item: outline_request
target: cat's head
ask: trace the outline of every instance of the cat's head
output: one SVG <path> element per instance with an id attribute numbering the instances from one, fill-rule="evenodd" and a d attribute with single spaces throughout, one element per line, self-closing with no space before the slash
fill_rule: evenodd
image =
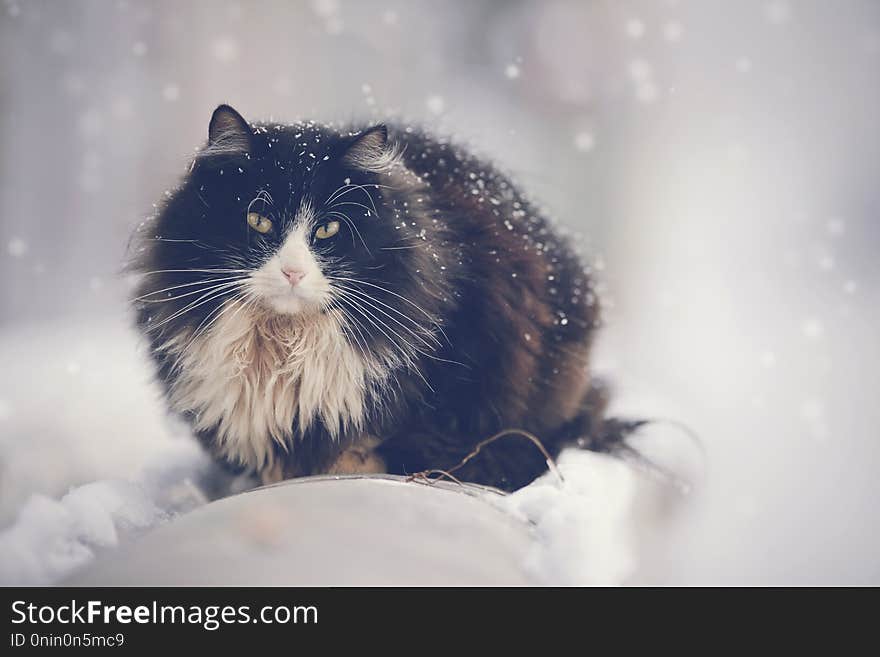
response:
<path id="1" fill-rule="evenodd" d="M 443 263 L 427 254 L 430 239 L 437 234 L 438 223 L 427 207 L 419 207 L 424 197 L 418 179 L 407 172 L 384 124 L 350 132 L 310 122 L 291 125 L 250 124 L 230 106 L 220 105 L 210 118 L 208 144 L 198 153 L 182 185 L 169 196 L 157 218 L 140 226 L 138 243 L 140 252 L 135 269 L 145 275 L 138 298 L 141 321 L 167 335 L 176 326 L 201 326 L 234 302 L 243 308 L 242 313 L 259 311 L 306 319 L 320 313 L 343 313 L 364 333 L 390 336 L 397 323 L 424 323 L 426 314 L 414 308 L 431 305 L 430 299 L 419 302 L 421 295 L 439 296 L 431 287 L 442 279 Z"/>
<path id="2" fill-rule="evenodd" d="M 180 217 L 182 225 L 173 228 L 210 246 L 197 254 L 207 268 L 247 269 L 249 293 L 280 314 L 312 313 L 326 307 L 332 299 L 333 283 L 344 289 L 346 280 L 365 276 L 368 267 L 389 267 L 391 258 L 377 258 L 384 248 L 398 240 L 392 221 L 380 221 L 377 202 L 384 199 L 376 176 L 394 165 L 394 148 L 388 144 L 387 130 L 381 124 L 353 134 L 339 134 L 312 123 L 293 126 L 261 125 L 253 129 L 233 108 L 223 105 L 216 109 L 210 121 L 208 146 L 198 156 L 192 174 L 194 189 L 206 205 L 199 216 Z"/>

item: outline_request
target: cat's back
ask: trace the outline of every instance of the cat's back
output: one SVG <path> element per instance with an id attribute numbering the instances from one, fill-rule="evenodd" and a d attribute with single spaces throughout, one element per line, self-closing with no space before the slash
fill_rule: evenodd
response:
<path id="1" fill-rule="evenodd" d="M 574 238 L 551 219 L 502 168 L 454 140 L 436 136 L 419 128 L 390 126 L 390 137 L 400 145 L 404 165 L 421 180 L 439 217 L 451 228 L 446 238 L 455 242 L 457 264 L 464 268 L 479 304 L 490 296 L 505 308 L 505 314 L 517 308 L 542 319 L 542 324 L 554 334 L 553 341 L 584 341 L 599 322 L 599 310 L 591 273 L 574 247 Z"/>
<path id="2" fill-rule="evenodd" d="M 547 222 L 513 180 L 487 157 L 478 154 L 470 148 L 449 138 L 435 135 L 421 128 L 392 126 L 389 133 L 400 149 L 403 162 L 431 191 L 451 209 L 467 210 L 473 215 L 485 215 L 499 218 L 501 225 L 506 218 L 512 222 L 528 218 L 536 227 L 543 227 Z"/>

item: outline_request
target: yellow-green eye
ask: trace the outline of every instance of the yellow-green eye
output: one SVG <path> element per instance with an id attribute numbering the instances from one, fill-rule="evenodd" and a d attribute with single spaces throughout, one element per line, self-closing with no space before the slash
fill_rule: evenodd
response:
<path id="1" fill-rule="evenodd" d="M 247 215 L 247 222 L 249 226 L 261 234 L 266 234 L 272 227 L 272 222 L 266 217 L 254 212 L 249 212 Z"/>
<path id="2" fill-rule="evenodd" d="M 326 239 L 332 237 L 338 233 L 340 226 L 339 221 L 332 221 L 318 227 L 315 233 L 315 237 L 318 239 Z"/>

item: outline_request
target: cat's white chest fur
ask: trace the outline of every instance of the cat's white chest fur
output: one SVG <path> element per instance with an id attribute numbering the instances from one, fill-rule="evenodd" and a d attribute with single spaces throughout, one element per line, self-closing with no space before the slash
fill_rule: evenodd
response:
<path id="1" fill-rule="evenodd" d="M 171 390 L 171 402 L 176 411 L 195 413 L 195 430 L 215 432 L 218 448 L 228 459 L 258 471 L 274 467 L 273 441 L 286 450 L 296 450 L 296 437 L 319 418 L 335 440 L 341 430 L 360 430 L 364 420 L 367 390 L 383 374 L 349 344 L 335 314 L 315 315 L 307 321 L 266 313 L 241 312 L 230 308 L 223 312 L 205 335 L 167 346 L 168 351 L 179 359 L 180 373 Z"/>

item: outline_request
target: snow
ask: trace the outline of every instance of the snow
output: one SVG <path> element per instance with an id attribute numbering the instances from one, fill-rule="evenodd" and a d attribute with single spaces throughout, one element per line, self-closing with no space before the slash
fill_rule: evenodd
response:
<path id="1" fill-rule="evenodd" d="M 781 0 L 776 0 L 767 3 L 764 7 L 764 14 L 767 21 L 772 24 L 777 25 L 781 25 L 790 21 L 792 16 L 792 9 L 788 2 Z"/>
<path id="2" fill-rule="evenodd" d="M 211 45 L 211 50 L 214 57 L 217 61 L 226 64 L 236 61 L 240 55 L 240 47 L 238 43 L 234 38 L 227 36 L 216 38 Z"/>
<path id="3" fill-rule="evenodd" d="M 21 257 L 27 253 L 27 243 L 20 238 L 14 238 L 7 244 L 7 252 L 13 257 Z"/>
<path id="4" fill-rule="evenodd" d="M 209 461 L 182 427 L 166 418 L 134 335 L 117 317 L 65 325 L 34 325 L 0 334 L 0 355 L 10 368 L 0 391 L 0 456 L 4 475 L 0 487 L 0 585 L 45 585 L 58 583 L 121 546 L 134 546 L 144 533 L 209 502 L 252 487 L 255 481 L 227 476 Z M 635 528 L 657 492 L 645 493 L 637 471 L 616 458 L 578 451 L 564 452 L 558 461 L 564 484 L 550 473 L 509 497 L 487 494 L 485 500 L 532 527 L 532 543 L 521 567 L 531 582 L 551 584 L 613 584 L 626 582 L 635 573 L 640 545 Z M 39 396 L 31 386 L 12 385 L 33 379 L 42 382 Z M 437 522 L 457 522 L 435 516 Z M 104 335 L 99 344 L 92 336 Z"/>
<path id="5" fill-rule="evenodd" d="M 108 527 L 114 526 L 122 538 L 130 527 L 145 528 L 167 514 L 179 513 L 224 493 L 234 483 L 216 471 L 181 427 L 166 418 L 135 338 L 121 317 L 57 324 L 31 324 L 0 331 L 0 357 L 5 371 L 0 387 L 0 583 L 51 583 L 91 558 L 94 549 L 114 545 Z"/>
<path id="6" fill-rule="evenodd" d="M 677 42 L 681 40 L 684 30 L 682 24 L 676 21 L 669 21 L 663 25 L 663 35 L 666 40 L 670 42 Z"/>
<path id="7" fill-rule="evenodd" d="M 625 30 L 627 36 L 635 40 L 640 39 L 645 35 L 646 29 L 644 22 L 636 18 L 626 21 Z"/>
<path id="8" fill-rule="evenodd" d="M 70 583 L 88 585 L 319 585 L 523 585 L 535 582 L 522 567 L 531 542 L 529 525 L 485 502 L 483 489 L 442 482 L 429 485 L 406 481 L 405 477 L 357 476 L 297 479 L 217 501 L 162 526 L 76 574 Z"/>
<path id="9" fill-rule="evenodd" d="M 162 93 L 163 99 L 169 102 L 174 102 L 178 100 L 180 96 L 180 90 L 178 85 L 174 84 L 168 84 L 163 88 Z"/>
<path id="10" fill-rule="evenodd" d="M 842 218 L 835 217 L 828 220 L 826 224 L 826 229 L 831 235 L 838 236 L 842 235 L 845 231 L 845 222 Z"/>
<path id="11" fill-rule="evenodd" d="M 42 495 L 32 495 L 19 512 L 18 520 L 11 528 L 0 534 L 0 583 L 7 584 L 47 585 L 55 582 L 92 560 L 98 550 L 115 547 L 119 544 L 120 536 L 152 525 L 164 518 L 164 513 L 155 505 L 138 485 L 131 482 L 108 480 L 77 487 L 57 501 Z"/>
<path id="12" fill-rule="evenodd" d="M 811 340 L 816 340 L 822 337 L 824 333 L 824 327 L 821 321 L 813 316 L 805 320 L 802 326 L 802 331 L 805 337 Z"/>
<path id="13" fill-rule="evenodd" d="M 752 63 L 751 59 L 745 56 L 741 56 L 736 60 L 735 65 L 736 70 L 740 73 L 748 73 L 752 68 Z"/>
<path id="14" fill-rule="evenodd" d="M 429 111 L 430 112 L 435 115 L 439 115 L 443 113 L 445 109 L 445 102 L 443 97 L 438 95 L 430 95 L 426 101 L 426 106 Z"/>
<path id="15" fill-rule="evenodd" d="M 574 140 L 575 148 L 579 151 L 585 153 L 593 150 L 595 146 L 595 136 L 590 132 L 585 131 L 576 134 Z"/>
<path id="16" fill-rule="evenodd" d="M 534 525 L 534 541 L 525 566 L 536 580 L 547 585 L 609 585 L 624 582 L 635 573 L 637 540 L 635 524 L 637 501 L 638 477 L 630 466 L 612 457 L 584 451 L 568 450 L 561 454 L 557 465 L 565 481 L 560 482 L 554 473 L 549 472 L 525 488 L 497 501 L 498 506 Z"/>

